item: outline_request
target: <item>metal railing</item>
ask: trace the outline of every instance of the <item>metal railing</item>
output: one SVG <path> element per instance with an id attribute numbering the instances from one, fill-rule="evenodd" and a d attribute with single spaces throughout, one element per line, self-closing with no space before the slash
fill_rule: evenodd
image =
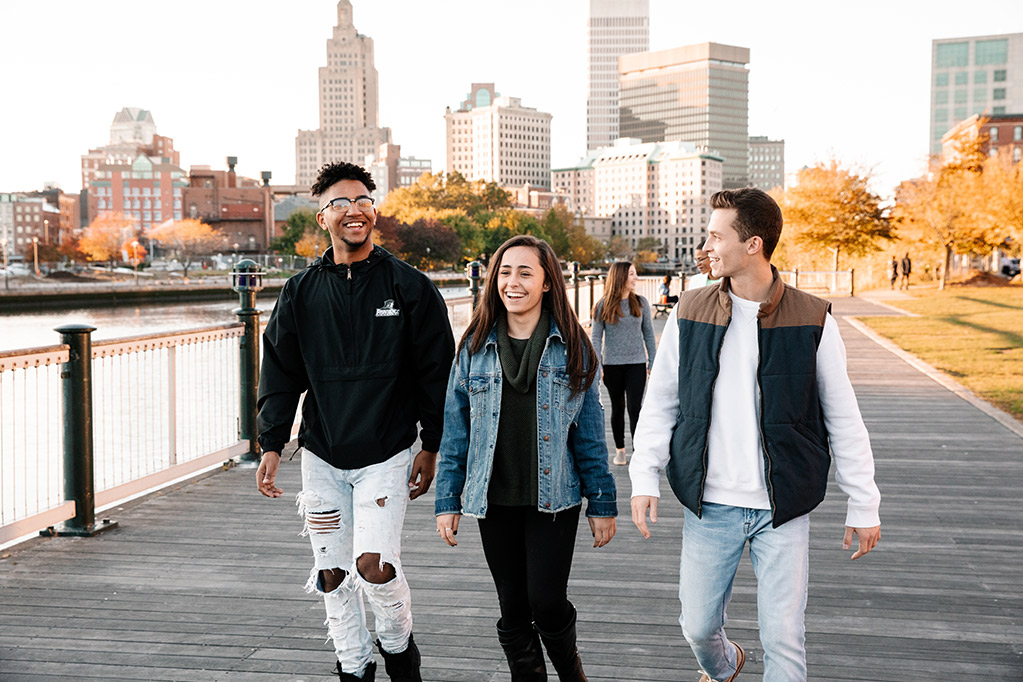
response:
<path id="1" fill-rule="evenodd" d="M 245 327 L 239 323 L 166 334 L 147 335 L 90 344 L 91 327 L 61 327 L 66 343 L 58 346 L 0 353 L 0 544 L 65 521 L 70 534 L 92 534 L 103 527 L 94 520 L 94 510 L 248 452 L 251 444 L 239 436 L 241 403 L 239 399 L 241 343 Z"/>
<path id="2" fill-rule="evenodd" d="M 799 270 L 787 271 L 779 271 L 780 275 L 785 282 L 796 288 L 813 293 L 819 293 L 835 295 L 845 294 L 852 296 L 855 292 L 855 269 L 828 271 L 803 271 Z"/>

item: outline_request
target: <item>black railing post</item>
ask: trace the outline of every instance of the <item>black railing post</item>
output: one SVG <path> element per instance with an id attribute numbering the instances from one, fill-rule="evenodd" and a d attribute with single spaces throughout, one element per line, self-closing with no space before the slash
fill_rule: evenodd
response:
<path id="1" fill-rule="evenodd" d="M 75 517 L 52 529 L 42 531 L 43 535 L 90 536 L 117 526 L 116 522 L 105 520 L 98 525 L 95 521 L 95 496 L 93 462 L 92 388 L 91 370 L 92 366 L 91 334 L 96 328 L 90 325 L 70 324 L 55 329 L 61 336 L 61 343 L 69 346 L 69 359 L 61 370 L 62 396 L 64 479 L 64 500 L 75 502 Z"/>
<path id="2" fill-rule="evenodd" d="M 236 263 L 232 276 L 232 287 L 239 295 L 240 307 L 233 311 L 244 326 L 244 332 L 240 341 L 240 404 L 239 439 L 248 441 L 248 451 L 239 458 L 246 462 L 254 462 L 259 460 L 258 432 L 256 424 L 258 391 L 259 363 L 260 310 L 256 308 L 256 293 L 262 289 L 262 268 L 249 258 Z"/>
<path id="3" fill-rule="evenodd" d="M 481 277 L 481 263 L 475 260 L 467 264 L 466 269 L 466 275 L 469 285 L 469 290 L 472 296 L 472 308 L 473 312 L 477 309 L 480 288 L 479 284 Z"/>
<path id="4" fill-rule="evenodd" d="M 571 273 L 574 286 L 574 309 L 578 319 L 579 317 L 579 301 L 580 281 L 579 277 L 580 263 L 574 260 L 571 264 Z"/>
<path id="5" fill-rule="evenodd" d="M 589 289 L 589 303 L 591 312 L 595 306 L 594 294 L 595 292 L 595 283 L 596 277 L 592 275 L 587 275 L 586 280 L 588 281 Z"/>

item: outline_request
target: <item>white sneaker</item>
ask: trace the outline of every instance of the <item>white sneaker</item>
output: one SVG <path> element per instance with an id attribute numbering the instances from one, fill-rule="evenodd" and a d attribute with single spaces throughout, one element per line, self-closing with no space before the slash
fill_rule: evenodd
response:
<path id="1" fill-rule="evenodd" d="M 627 465 L 627 460 L 624 447 L 619 449 L 616 449 L 616 453 L 612 463 L 615 465 Z"/>

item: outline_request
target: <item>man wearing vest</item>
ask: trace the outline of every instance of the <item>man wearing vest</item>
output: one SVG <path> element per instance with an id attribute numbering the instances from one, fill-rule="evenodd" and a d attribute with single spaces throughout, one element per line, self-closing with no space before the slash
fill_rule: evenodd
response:
<path id="1" fill-rule="evenodd" d="M 660 342 L 635 436 L 635 453 L 630 466 L 633 521 L 645 538 L 650 536 L 647 519 L 656 524 L 661 470 L 685 508 L 680 577 L 681 626 L 701 668 L 700 682 L 736 680 L 746 658 L 742 646 L 727 639 L 724 628 L 733 580 L 746 542 L 757 579 L 758 622 L 764 662 L 764 682 L 806 681 L 804 622 L 808 577 L 809 514 L 824 498 L 833 452 L 838 486 L 849 497 L 843 546 L 847 551 L 858 536 L 854 560 L 869 552 L 880 539 L 879 492 L 875 484 L 871 447 L 846 370 L 845 349 L 828 302 L 785 285 L 770 260 L 784 223 L 779 206 L 765 192 L 751 188 L 714 193 L 706 245 L 713 277 L 721 283 L 682 294 Z"/>

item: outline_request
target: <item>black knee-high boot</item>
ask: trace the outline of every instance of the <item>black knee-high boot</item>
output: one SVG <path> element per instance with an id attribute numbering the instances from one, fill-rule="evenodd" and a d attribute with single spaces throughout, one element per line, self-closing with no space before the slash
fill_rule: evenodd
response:
<path id="1" fill-rule="evenodd" d="M 506 654 L 513 682 L 547 682 L 546 667 L 539 639 L 536 630 L 530 625 L 509 629 L 503 628 L 502 621 L 498 620 L 497 629 L 499 641 Z"/>
<path id="2" fill-rule="evenodd" d="M 577 614 L 574 606 L 570 605 L 571 611 L 571 618 L 567 625 L 559 631 L 552 633 L 543 632 L 538 626 L 537 630 L 561 682 L 586 682 L 587 679 L 584 674 L 577 648 L 577 631 L 576 626 Z"/>

